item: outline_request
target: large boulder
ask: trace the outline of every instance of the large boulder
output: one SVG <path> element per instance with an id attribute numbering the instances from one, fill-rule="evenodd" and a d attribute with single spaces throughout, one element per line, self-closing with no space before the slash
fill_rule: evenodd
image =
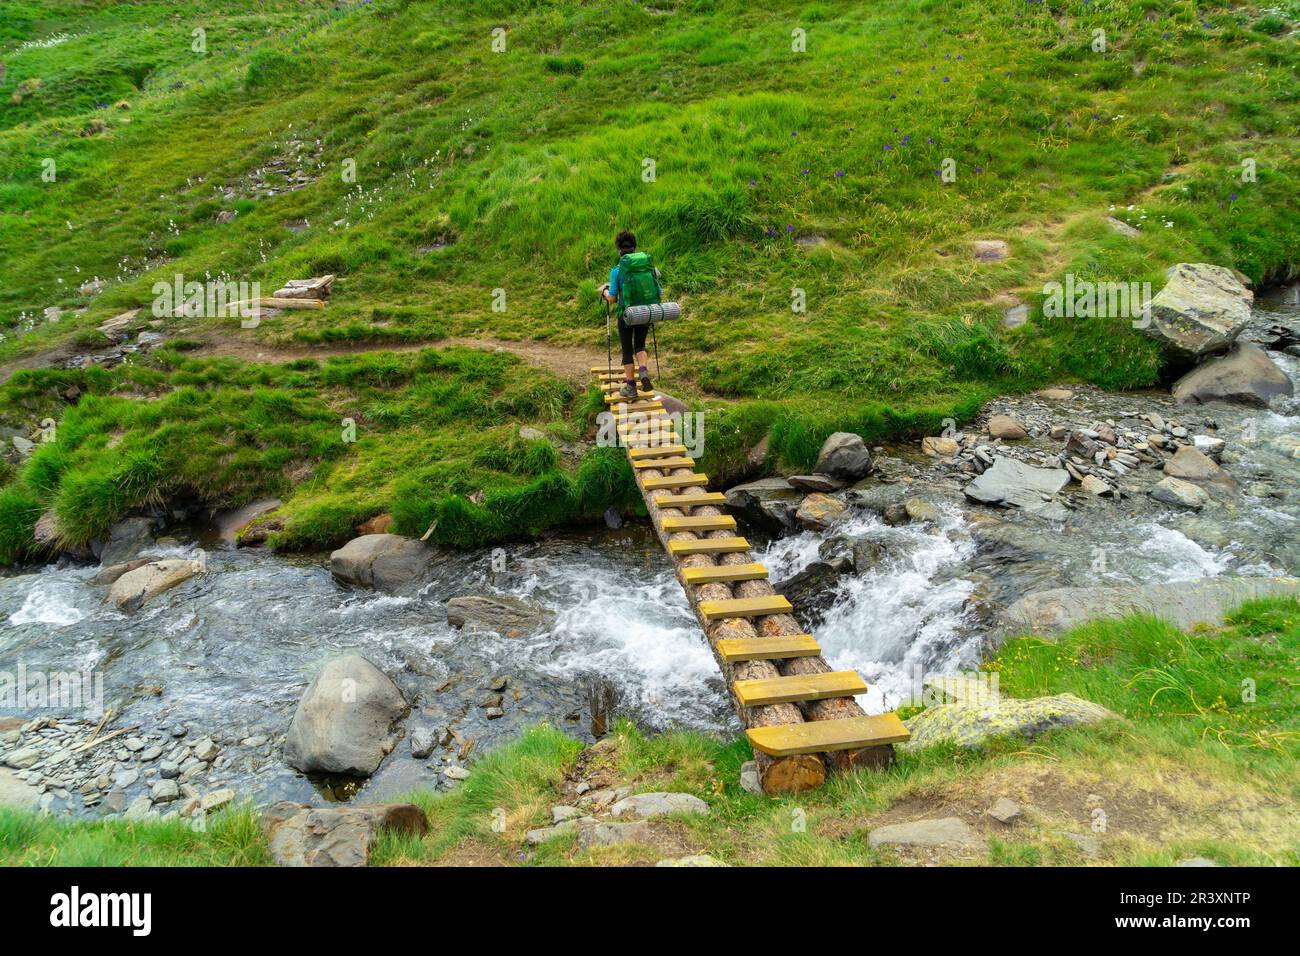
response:
<path id="1" fill-rule="evenodd" d="M 1009 632 L 1051 635 L 1093 618 L 1119 617 L 1134 614 L 1155 615 L 1185 630 L 1200 625 L 1214 626 L 1222 623 L 1225 614 L 1247 600 L 1277 596 L 1300 595 L 1300 578 L 1282 577 L 1214 577 L 1182 582 L 1116 587 L 1063 587 L 1032 593 L 1013 603 L 1003 615 L 1003 624 Z"/>
<path id="2" fill-rule="evenodd" d="M 275 804 L 263 812 L 261 819 L 272 855 L 278 865 L 300 867 L 349 867 L 366 865 L 374 841 L 384 831 L 420 837 L 428 831 L 428 822 L 423 810 L 413 804 L 386 804 L 350 806 L 314 807 L 285 801 Z"/>
<path id="3" fill-rule="evenodd" d="M 1007 457 L 996 457 L 991 467 L 965 486 L 964 492 L 967 497 L 978 502 L 1009 507 L 1013 506 L 1029 512 L 1052 518 L 1064 517 L 1065 509 L 1052 498 L 1071 480 L 1068 472 L 1063 469 L 1037 468 Z"/>
<path id="4" fill-rule="evenodd" d="M 523 637 L 540 631 L 550 622 L 551 616 L 545 609 L 523 600 L 505 595 L 474 595 L 452 598 L 447 603 L 448 623 L 454 627 L 463 629 L 470 633 L 494 633 L 506 637 Z"/>
<path id="5" fill-rule="evenodd" d="M 947 743 L 973 748 L 982 746 L 991 738 L 1011 734 L 1032 738 L 1050 729 L 1085 723 L 1092 723 L 1116 716 L 1104 707 L 1069 694 L 1030 699 L 1000 698 L 994 702 L 984 701 L 978 704 L 952 703 L 929 707 L 904 722 L 912 736 L 903 748 L 912 749 Z"/>
<path id="6" fill-rule="evenodd" d="M 386 591 L 398 590 L 414 582 L 422 582 L 432 559 L 428 548 L 421 542 L 396 534 L 367 534 L 356 537 L 330 555 L 331 571 L 336 579 L 346 584 Z"/>
<path id="7" fill-rule="evenodd" d="M 377 768 L 385 755 L 391 725 L 407 711 L 407 704 L 400 690 L 384 673 L 363 657 L 351 654 L 327 662 L 305 691 L 292 720 L 284 745 L 285 758 L 290 765 L 304 772 L 321 772 L 368 776 Z"/>
<path id="8" fill-rule="evenodd" d="M 1208 482 L 1223 484 L 1233 484 L 1233 480 L 1223 468 L 1207 455 L 1192 446 L 1180 446 L 1172 458 L 1165 463 L 1164 470 L 1165 476 L 1187 481 Z"/>
<path id="9" fill-rule="evenodd" d="M 1248 324 L 1253 295 L 1230 269 L 1205 263 L 1180 263 L 1168 269 L 1166 285 L 1151 300 L 1151 320 L 1144 331 L 1161 342 L 1168 351 L 1179 357 L 1196 359 L 1226 351 Z"/>
<path id="10" fill-rule="evenodd" d="M 870 472 L 871 462 L 870 451 L 861 436 L 846 432 L 835 432 L 826 439 L 820 450 L 814 472 L 847 481 L 856 481 L 864 477 Z"/>
<path id="11" fill-rule="evenodd" d="M 1199 511 L 1209 500 L 1208 494 L 1196 484 L 1174 477 L 1166 476 L 1150 489 L 1149 494 L 1152 498 L 1163 503 Z"/>
<path id="12" fill-rule="evenodd" d="M 754 526 L 776 532 L 787 531 L 794 527 L 796 513 L 804 494 L 783 478 L 766 478 L 732 487 L 726 492 L 725 503 L 730 510 L 737 513 Z"/>
<path id="13" fill-rule="evenodd" d="M 1267 407 L 1272 397 L 1293 395 L 1294 387 L 1291 381 L 1264 351 L 1254 344 L 1244 342 L 1235 344 L 1227 355 L 1210 360 L 1189 372 L 1177 381 L 1172 390 L 1173 397 L 1182 404 L 1203 404 L 1219 401 L 1257 407 Z"/>
<path id="14" fill-rule="evenodd" d="M 184 559 L 166 559 L 150 562 L 123 573 L 112 582 L 108 597 L 118 609 L 127 612 L 134 612 L 159 594 L 202 572 L 203 568 L 201 562 Z"/>

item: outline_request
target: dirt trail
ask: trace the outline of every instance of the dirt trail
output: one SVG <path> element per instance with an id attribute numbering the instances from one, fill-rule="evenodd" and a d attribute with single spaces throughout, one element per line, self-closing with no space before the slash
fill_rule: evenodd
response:
<path id="1" fill-rule="evenodd" d="M 187 353 L 199 357 L 231 357 L 250 362 L 281 363 L 304 358 L 324 359 L 333 356 L 375 352 L 407 353 L 430 348 L 460 347 L 509 352 L 534 366 L 545 368 L 562 378 L 584 383 L 590 378 L 590 366 L 605 363 L 606 355 L 595 348 L 565 346 L 533 341 L 510 341 L 493 338 L 460 337 L 410 343 L 339 343 L 316 345 L 294 343 L 282 345 L 262 343 L 239 337 L 209 335 L 197 339 L 203 344 Z M 71 359 L 78 352 L 74 347 L 64 345 L 39 354 L 24 357 L 0 367 L 0 384 L 18 369 L 46 367 Z"/>

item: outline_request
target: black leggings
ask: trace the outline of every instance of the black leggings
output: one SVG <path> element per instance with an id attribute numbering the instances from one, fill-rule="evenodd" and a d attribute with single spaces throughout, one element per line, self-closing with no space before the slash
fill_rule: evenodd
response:
<path id="1" fill-rule="evenodd" d="M 649 323 L 633 326 L 626 325 L 621 315 L 618 319 L 618 331 L 622 349 L 622 365 L 634 364 L 635 353 L 644 352 Z"/>

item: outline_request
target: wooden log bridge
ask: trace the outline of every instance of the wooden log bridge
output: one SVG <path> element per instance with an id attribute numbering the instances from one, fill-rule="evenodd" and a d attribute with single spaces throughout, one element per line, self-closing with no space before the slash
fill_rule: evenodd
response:
<path id="1" fill-rule="evenodd" d="M 853 698 L 868 688 L 855 671 L 832 671 L 814 638 L 800 629 L 787 599 L 774 591 L 764 566 L 753 559 L 747 539 L 737 535 L 735 519 L 723 511 L 724 495 L 707 490 L 708 476 L 697 473 L 655 392 L 642 392 L 631 402 L 618 394 L 623 372 L 597 367 L 591 369 L 604 395 L 656 532 L 675 565 L 676 572 L 726 682 L 735 709 L 753 749 L 761 785 L 766 793 L 798 792 L 822 785 L 828 773 L 860 767 L 885 768 L 893 761 L 893 745 L 910 737 L 896 713 L 868 717 Z"/>

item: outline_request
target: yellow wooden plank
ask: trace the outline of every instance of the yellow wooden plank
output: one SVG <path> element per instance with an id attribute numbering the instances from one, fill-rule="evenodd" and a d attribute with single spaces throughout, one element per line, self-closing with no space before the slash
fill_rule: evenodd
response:
<path id="1" fill-rule="evenodd" d="M 754 563 L 685 568 L 681 571 L 684 582 L 691 585 L 724 582 L 722 583 L 766 579 L 769 571 L 762 564 Z M 664 518 L 666 528 L 670 518 Z"/>
<path id="2" fill-rule="evenodd" d="M 720 538 L 708 538 L 689 540 L 676 540 L 668 542 L 668 549 L 671 555 L 678 556 L 683 556 L 695 554 L 711 554 L 730 553 L 748 551 L 750 547 L 749 542 L 743 537 L 724 537 Z"/>
<path id="3" fill-rule="evenodd" d="M 640 401 L 629 403 L 623 408 L 618 409 L 619 413 L 626 412 L 632 414 L 640 412 L 664 412 L 664 407 L 661 402 L 653 401 Z"/>
<path id="4" fill-rule="evenodd" d="M 911 736 L 895 712 L 881 715 L 855 717 L 748 729 L 746 733 L 754 750 L 776 757 L 878 746 L 906 742 Z"/>
<path id="5" fill-rule="evenodd" d="M 635 431 L 654 432 L 671 431 L 676 427 L 671 419 L 666 417 L 623 419 L 617 420 L 617 429 L 619 433 L 626 433 Z"/>
<path id="6" fill-rule="evenodd" d="M 629 448 L 628 453 L 632 459 L 657 456 L 674 455 L 684 455 L 688 450 L 685 445 L 677 444 L 642 446 Z"/>
<path id="7" fill-rule="evenodd" d="M 645 435 L 631 433 L 619 436 L 622 446 L 628 448 L 648 448 L 661 449 L 673 444 L 680 444 L 681 439 L 676 433 Z"/>
<path id="8" fill-rule="evenodd" d="M 701 486 L 707 486 L 709 480 L 707 474 L 696 473 L 687 475 L 679 475 L 643 478 L 642 482 L 643 487 L 647 490 Z"/>
<path id="9" fill-rule="evenodd" d="M 693 459 L 686 457 L 664 457 L 639 460 L 632 461 L 633 469 L 666 469 L 693 468 L 696 463 Z"/>
<path id="10" fill-rule="evenodd" d="M 615 405 L 624 401 L 628 401 L 628 397 L 623 396 L 617 391 L 605 391 L 605 401 L 607 405 Z M 654 397 L 657 393 L 652 390 L 647 391 L 639 389 L 637 395 L 638 399 L 645 400 Z"/>
<path id="11" fill-rule="evenodd" d="M 736 526 L 735 517 L 724 515 L 676 516 L 665 516 L 662 520 L 663 531 L 670 533 L 684 531 L 694 531 L 698 532 L 724 530 L 734 530 Z"/>
<path id="12" fill-rule="evenodd" d="M 760 637 L 749 639 L 719 639 L 716 645 L 719 654 L 727 661 L 733 663 L 754 660 L 777 660 L 821 655 L 820 647 L 812 636 L 807 634 L 773 637 Z M 683 569 L 687 570 L 704 570 L 702 569 Z"/>
<path id="13" fill-rule="evenodd" d="M 721 505 L 725 503 L 725 494 L 718 492 L 688 492 L 676 495 L 669 493 L 655 495 L 653 500 L 656 506 L 662 508 L 675 508 L 682 509 L 708 505 Z"/>
<path id="14" fill-rule="evenodd" d="M 750 617 L 791 613 L 793 609 L 789 601 L 783 595 L 776 594 L 767 596 L 750 598 L 738 598 L 701 601 L 698 605 L 699 612 L 708 622 L 727 618 Z"/>
<path id="15" fill-rule="evenodd" d="M 733 681 L 733 688 L 742 706 L 749 707 L 850 696 L 866 693 L 868 688 L 856 671 L 839 671 L 805 675 L 793 675 L 759 679 Z"/>

